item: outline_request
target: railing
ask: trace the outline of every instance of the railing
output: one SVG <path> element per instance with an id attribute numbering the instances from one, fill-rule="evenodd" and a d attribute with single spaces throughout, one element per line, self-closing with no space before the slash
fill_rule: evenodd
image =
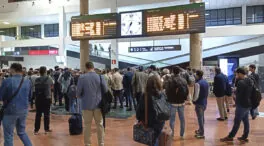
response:
<path id="1" fill-rule="evenodd" d="M 227 44 L 226 44 L 219 46 L 214 47 L 206 49 L 203 50 L 203 53 L 206 52 L 216 49 L 224 47 L 226 47 L 237 44 L 241 43 L 246 42 L 257 39 L 264 37 L 264 35 L 260 35 L 260 36 L 255 37 L 247 39 L 246 39 L 239 41 Z M 143 66 L 147 66 L 153 64 L 162 62 L 167 61 L 174 59 L 175 59 L 188 56 L 190 55 L 190 53 L 186 53 L 181 55 L 176 56 L 163 59 L 159 60 L 144 64 L 141 65 Z M 163 67 L 165 67 L 164 65 Z"/>

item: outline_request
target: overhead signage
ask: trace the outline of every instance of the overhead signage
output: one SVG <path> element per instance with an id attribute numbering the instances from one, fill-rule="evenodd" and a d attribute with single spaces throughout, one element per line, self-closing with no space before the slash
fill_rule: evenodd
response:
<path id="1" fill-rule="evenodd" d="M 58 55 L 58 50 L 29 50 L 28 55 Z"/>
<path id="2" fill-rule="evenodd" d="M 108 14 L 105 14 L 89 15 L 72 17 L 71 22 L 71 36 L 73 40 L 88 39 L 93 39 L 91 40 L 98 39 L 104 39 L 117 38 L 118 30 L 118 14 L 116 13 L 112 13 Z"/>
<path id="3" fill-rule="evenodd" d="M 71 34 L 72 40 L 91 39 L 89 40 L 102 39 L 127 38 L 132 37 L 148 37 L 152 36 L 175 35 L 182 34 L 201 33 L 205 32 L 205 3 L 195 3 L 192 4 L 177 6 L 158 8 L 132 12 L 123 12 L 119 14 L 115 13 L 105 14 L 89 15 L 72 17 L 71 24 Z"/>
<path id="4" fill-rule="evenodd" d="M 145 27 L 145 32 L 147 36 L 171 35 L 181 34 L 196 33 L 201 33 L 205 32 L 205 7 L 204 3 L 198 3 L 194 4 L 170 7 L 145 10 L 144 13 L 144 21 L 146 22 Z"/>
<path id="5" fill-rule="evenodd" d="M 181 50 L 181 45 L 168 45 L 166 46 L 152 46 L 136 47 L 130 47 L 128 48 L 128 52 L 132 53 L 143 52 L 155 52 L 170 51 L 177 51 Z"/>

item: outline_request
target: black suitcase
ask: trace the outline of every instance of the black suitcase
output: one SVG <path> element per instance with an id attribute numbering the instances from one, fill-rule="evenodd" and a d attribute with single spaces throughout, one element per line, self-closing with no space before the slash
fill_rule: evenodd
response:
<path id="1" fill-rule="evenodd" d="M 82 121 L 82 115 L 80 114 L 74 114 L 70 117 L 69 122 L 69 129 L 70 135 L 78 135 L 82 134 L 83 130 Z"/>
<path id="2" fill-rule="evenodd" d="M 78 105 L 74 108 L 76 108 L 76 113 L 73 113 L 68 122 L 69 122 L 69 129 L 70 135 L 78 135 L 82 134 L 83 130 L 83 126 L 82 124 L 83 124 L 82 120 L 82 116 L 79 106 L 77 98 L 76 101 L 76 105 Z"/>

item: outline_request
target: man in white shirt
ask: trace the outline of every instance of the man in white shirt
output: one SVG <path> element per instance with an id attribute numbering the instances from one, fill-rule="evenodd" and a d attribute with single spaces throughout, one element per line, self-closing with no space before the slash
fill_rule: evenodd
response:
<path id="1" fill-rule="evenodd" d="M 119 73 L 119 69 L 115 68 L 117 69 L 114 69 L 114 73 L 112 77 L 112 86 L 115 99 L 115 103 L 113 108 L 116 109 L 117 105 L 117 98 L 119 98 L 120 104 L 120 108 L 123 108 L 123 98 L 122 94 L 123 86 L 122 82 L 123 80 L 123 76 Z"/>

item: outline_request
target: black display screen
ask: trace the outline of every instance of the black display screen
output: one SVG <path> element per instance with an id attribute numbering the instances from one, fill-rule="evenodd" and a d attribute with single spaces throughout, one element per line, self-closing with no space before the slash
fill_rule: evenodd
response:
<path id="1" fill-rule="evenodd" d="M 197 3 L 193 4 L 185 5 L 169 7 L 146 10 L 145 10 L 143 14 L 143 18 L 145 22 L 145 35 L 148 36 L 152 36 L 173 35 L 179 34 L 200 33 L 204 33 L 205 31 L 205 4 L 203 3 Z"/>
<path id="2" fill-rule="evenodd" d="M 72 17 L 71 24 L 71 36 L 73 40 L 86 39 L 92 39 L 90 40 L 99 39 L 104 39 L 117 38 L 118 32 L 118 14 L 116 13 L 112 13 L 108 14 L 105 14 L 89 15 Z"/>

